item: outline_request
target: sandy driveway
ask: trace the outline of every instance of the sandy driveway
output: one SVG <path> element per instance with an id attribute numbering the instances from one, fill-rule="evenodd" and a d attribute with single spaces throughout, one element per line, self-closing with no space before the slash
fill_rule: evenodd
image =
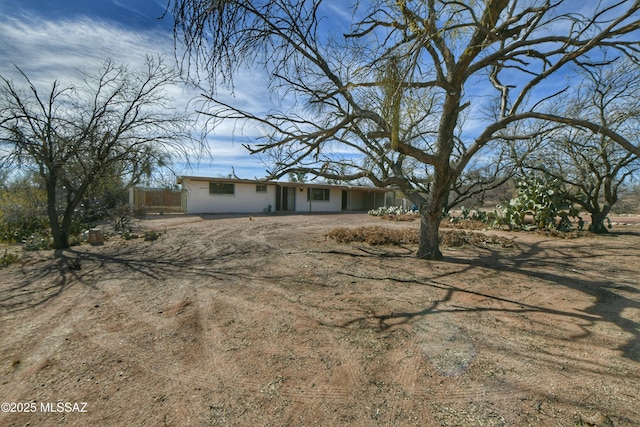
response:
<path id="1" fill-rule="evenodd" d="M 21 262 L 0 271 L 0 399 L 16 404 L 0 414 L 1 426 L 129 426 L 133 425 L 168 426 L 309 426 L 313 425 L 394 426 L 550 426 L 640 426 L 640 225 L 618 226 L 611 235 L 565 240 L 534 234 L 502 233 L 515 241 L 512 248 L 470 246 L 444 249 L 445 262 L 431 262 L 415 259 L 415 247 L 339 244 L 325 236 L 336 226 L 417 227 L 417 223 L 391 223 L 362 214 L 235 217 L 161 217 L 138 224 L 163 233 L 157 241 L 111 239 L 102 247 L 81 246 L 57 255 L 52 251 L 25 253 Z"/>

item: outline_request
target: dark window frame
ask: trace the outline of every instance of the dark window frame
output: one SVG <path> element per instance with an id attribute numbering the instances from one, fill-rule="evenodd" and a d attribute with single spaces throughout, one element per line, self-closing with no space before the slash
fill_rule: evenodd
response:
<path id="1" fill-rule="evenodd" d="M 308 188 L 307 195 L 307 201 L 326 201 L 326 202 L 330 201 L 330 189 L 322 188 Z"/>
<path id="2" fill-rule="evenodd" d="M 220 195 L 235 195 L 235 183 L 217 182 L 209 182 L 209 194 Z"/>

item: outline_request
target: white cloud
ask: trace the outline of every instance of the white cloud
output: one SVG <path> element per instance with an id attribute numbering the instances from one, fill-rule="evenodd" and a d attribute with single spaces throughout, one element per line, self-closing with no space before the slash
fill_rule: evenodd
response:
<path id="1" fill-rule="evenodd" d="M 159 32 L 136 32 L 98 21 L 82 18 L 71 21 L 48 21 L 41 19 L 20 20 L 14 17 L 0 21 L 0 31 L 3 35 L 4 42 L 0 47 L 0 53 L 4 59 L 0 67 L 1 74 L 10 76 L 17 74 L 12 64 L 17 65 L 28 75 L 37 81 L 51 81 L 55 79 L 66 81 L 76 78 L 77 70 L 85 70 L 94 68 L 108 57 L 116 62 L 130 64 L 134 66 L 143 64 L 146 55 L 171 54 L 174 46 L 170 36 Z"/>
<path id="2" fill-rule="evenodd" d="M 171 32 L 151 31 L 136 31 L 102 21 L 96 21 L 85 17 L 63 21 L 52 21 L 40 18 L 0 17 L 0 58 L 0 74 L 17 83 L 23 81 L 14 65 L 19 67 L 35 85 L 46 91 L 55 79 L 63 85 L 72 85 L 80 76 L 79 71 L 90 72 L 97 70 L 103 61 L 109 58 L 117 64 L 126 64 L 133 68 L 143 66 L 147 55 L 165 55 L 168 61 L 173 61 L 174 45 Z M 264 167 L 256 156 L 250 156 L 242 144 L 232 142 L 233 138 L 242 143 L 261 134 L 257 129 L 247 126 L 241 130 L 231 121 L 227 121 L 216 128 L 212 138 L 216 141 L 212 150 L 212 166 L 207 167 L 206 174 L 230 173 L 231 165 L 251 176 L 264 176 Z M 223 99 L 229 100 L 233 97 L 233 102 L 252 110 L 258 108 L 269 98 L 266 85 L 255 73 L 238 74 L 236 95 L 222 94 Z M 177 110 L 193 109 L 198 105 L 191 100 L 199 93 L 190 88 L 175 86 L 168 94 L 175 100 Z M 210 167 L 221 167 L 219 172 L 212 171 Z M 200 173 L 204 171 L 190 171 Z"/>

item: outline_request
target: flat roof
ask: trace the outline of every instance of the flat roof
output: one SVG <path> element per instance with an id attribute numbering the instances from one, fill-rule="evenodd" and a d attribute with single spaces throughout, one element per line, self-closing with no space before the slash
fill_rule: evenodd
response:
<path id="1" fill-rule="evenodd" d="M 182 184 L 183 180 L 213 182 L 253 184 L 264 185 L 278 185 L 282 187 L 325 188 L 356 189 L 366 191 L 387 192 L 393 190 L 369 186 L 364 186 L 344 184 L 332 184 L 324 183 L 302 182 L 277 181 L 263 180 L 255 180 L 235 178 L 191 176 L 181 176 L 177 178 L 177 184 Z"/>

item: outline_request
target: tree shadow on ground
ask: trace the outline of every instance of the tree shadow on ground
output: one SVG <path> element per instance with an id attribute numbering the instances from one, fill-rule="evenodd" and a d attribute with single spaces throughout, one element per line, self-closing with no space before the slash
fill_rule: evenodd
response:
<path id="1" fill-rule="evenodd" d="M 82 286 L 95 287 L 103 278 L 131 279 L 133 284 L 136 279 L 143 278 L 152 281 L 168 281 L 178 277 L 182 279 L 192 278 L 199 281 L 227 281 L 231 279 L 273 279 L 284 280 L 296 278 L 293 272 L 289 277 L 281 275 L 274 277 L 257 274 L 255 250 L 231 246 L 212 254 L 202 250 L 187 250 L 181 251 L 179 247 L 172 247 L 162 251 L 149 251 L 148 247 L 132 245 L 103 251 L 96 251 L 80 247 L 54 251 L 52 257 L 45 257 L 31 265 L 22 265 L 20 272 L 16 277 L 15 283 L 0 290 L 0 311 L 8 313 L 36 308 L 62 295 L 73 286 Z M 242 260 L 247 261 L 245 266 L 237 266 Z"/>
<path id="2" fill-rule="evenodd" d="M 489 250 L 487 255 L 472 259 L 449 258 L 448 262 L 468 266 L 489 268 L 495 271 L 513 273 L 543 280 L 587 294 L 594 298 L 594 303 L 583 311 L 585 315 L 595 320 L 602 320 L 613 324 L 632 336 L 626 343 L 618 348 L 624 357 L 636 361 L 640 361 L 640 323 L 623 317 L 622 313 L 629 309 L 632 311 L 640 309 L 640 288 L 631 284 L 615 283 L 613 278 L 609 280 L 596 280 L 588 279 L 584 273 L 573 268 L 576 256 L 575 252 L 579 252 L 583 261 L 589 260 L 595 269 L 599 267 L 598 259 L 600 255 L 594 252 L 592 247 L 586 244 L 582 247 L 571 247 L 572 251 L 558 250 L 550 256 L 537 244 L 533 244 L 518 256 L 512 259 L 496 251 Z M 621 269 L 626 265 L 624 258 L 628 258 L 627 262 L 631 265 L 637 262 L 637 255 L 631 254 L 616 257 Z M 622 292 L 639 296 L 636 300 L 620 294 Z M 633 277 L 638 273 L 628 270 L 629 277 Z"/>
<path id="3" fill-rule="evenodd" d="M 596 253 L 588 242 L 581 245 L 556 248 L 551 252 L 540 242 L 531 244 L 519 244 L 519 253 L 488 248 L 479 249 L 473 257 L 448 256 L 443 262 L 448 265 L 457 265 L 462 268 L 423 277 L 413 273 L 408 278 L 390 274 L 377 277 L 373 274 L 359 275 L 344 271 L 340 274 L 363 280 L 387 280 L 402 283 L 413 283 L 446 292 L 442 298 L 436 299 L 427 307 L 411 312 L 396 312 L 389 314 L 356 317 L 340 325 L 346 327 L 365 321 L 374 321 L 381 330 L 397 325 L 412 322 L 419 318 L 434 314 L 452 312 L 485 312 L 542 313 L 560 317 L 577 319 L 588 322 L 589 327 L 599 321 L 612 323 L 633 337 L 617 348 L 625 358 L 640 362 L 640 323 L 622 316 L 622 313 L 640 309 L 640 302 L 620 293 L 640 295 L 640 289 L 632 283 L 615 283 L 615 279 L 609 280 L 597 280 L 589 278 L 575 268 L 576 255 L 597 270 L 601 253 Z M 445 277 L 454 278 L 458 276 L 462 277 L 476 269 L 484 269 L 494 273 L 510 273 L 533 278 L 578 291 L 593 297 L 594 303 L 580 313 L 545 307 L 518 300 L 505 298 L 473 290 L 473 286 L 461 287 L 442 282 Z M 457 294 L 473 295 L 501 303 L 503 307 L 482 306 L 447 308 L 442 307 Z M 637 262 L 637 254 L 624 254 L 622 258 L 628 258 L 629 266 Z M 357 256 L 368 257 L 379 256 L 369 250 Z M 630 270 L 624 273 L 631 278 L 638 273 Z M 343 255 L 354 257 L 353 253 L 344 250 Z M 621 269 L 627 264 L 618 257 Z M 587 327 L 582 327 L 585 336 L 589 335 Z M 417 264 L 428 261 L 416 260 Z M 341 251 L 333 251 L 336 255 Z M 399 256 L 393 252 L 391 256 Z"/>
<path id="4" fill-rule="evenodd" d="M 18 311 L 39 306 L 59 296 L 70 287 L 73 282 L 78 279 L 79 267 L 79 259 L 77 254 L 69 255 L 66 251 L 56 250 L 52 259 L 48 259 L 38 262 L 39 266 L 35 268 L 28 268 L 29 266 L 23 264 L 20 269 L 22 278 L 12 285 L 0 290 L 0 310 L 5 312 Z"/>
<path id="5" fill-rule="evenodd" d="M 640 310 L 640 304 L 636 299 L 622 294 L 637 295 L 640 291 L 633 283 L 615 283 L 615 279 L 601 280 L 590 278 L 585 274 L 577 274 L 573 268 L 577 257 L 597 270 L 597 261 L 606 248 L 595 251 L 589 241 L 563 246 L 553 245 L 553 251 L 545 246 L 545 240 L 529 244 L 520 244 L 517 250 L 497 250 L 489 247 L 475 250 L 473 254 L 462 256 L 454 252 L 447 257 L 443 264 L 461 267 L 434 274 L 424 275 L 414 272 L 408 275 L 395 275 L 391 267 L 378 277 L 373 269 L 370 273 L 360 275 L 347 271 L 340 271 L 335 274 L 366 280 L 386 280 L 418 284 L 444 291 L 443 297 L 414 312 L 402 312 L 353 318 L 341 326 L 347 327 L 363 320 L 376 321 L 380 330 L 433 314 L 457 311 L 480 312 L 498 311 L 520 313 L 538 312 L 560 317 L 579 319 L 592 325 L 599 320 L 614 324 L 633 337 L 618 348 L 625 358 L 640 362 L 640 324 L 623 316 L 624 311 Z M 42 259 L 32 266 L 23 265 L 15 283 L 0 290 L 0 310 L 6 312 L 19 311 L 39 306 L 61 295 L 73 285 L 92 286 L 103 277 L 138 278 L 161 281 L 174 277 L 191 278 L 200 281 L 226 281 L 230 279 L 255 280 L 274 280 L 280 283 L 299 283 L 298 274 L 293 270 L 289 273 L 272 276 L 262 273 L 256 262 L 256 253 L 269 248 L 231 245 L 213 250 L 206 247 L 195 249 L 184 244 L 151 251 L 144 245 L 134 245 L 99 251 L 81 247 L 55 252 L 53 258 Z M 578 291 L 593 297 L 594 303 L 581 313 L 560 310 L 476 291 L 471 287 L 455 286 L 444 282 L 445 277 L 462 277 L 476 269 L 483 269 L 496 273 L 510 273 L 535 278 Z M 412 260 L 416 266 L 435 265 L 413 258 L 410 247 L 374 248 L 350 245 L 358 251 L 335 249 L 317 252 L 339 257 L 344 256 L 365 260 L 381 260 L 392 263 L 399 259 Z M 457 293 L 464 293 L 500 302 L 504 307 L 442 307 Z M 630 252 L 621 254 L 616 261 L 616 269 L 637 263 L 637 255 Z M 630 270 L 624 273 L 630 278 L 638 273 Z M 262 256 L 262 263 L 269 263 L 271 258 Z M 315 284 L 322 285 L 322 278 L 318 277 Z M 628 258 L 626 262 L 619 257 Z"/>

